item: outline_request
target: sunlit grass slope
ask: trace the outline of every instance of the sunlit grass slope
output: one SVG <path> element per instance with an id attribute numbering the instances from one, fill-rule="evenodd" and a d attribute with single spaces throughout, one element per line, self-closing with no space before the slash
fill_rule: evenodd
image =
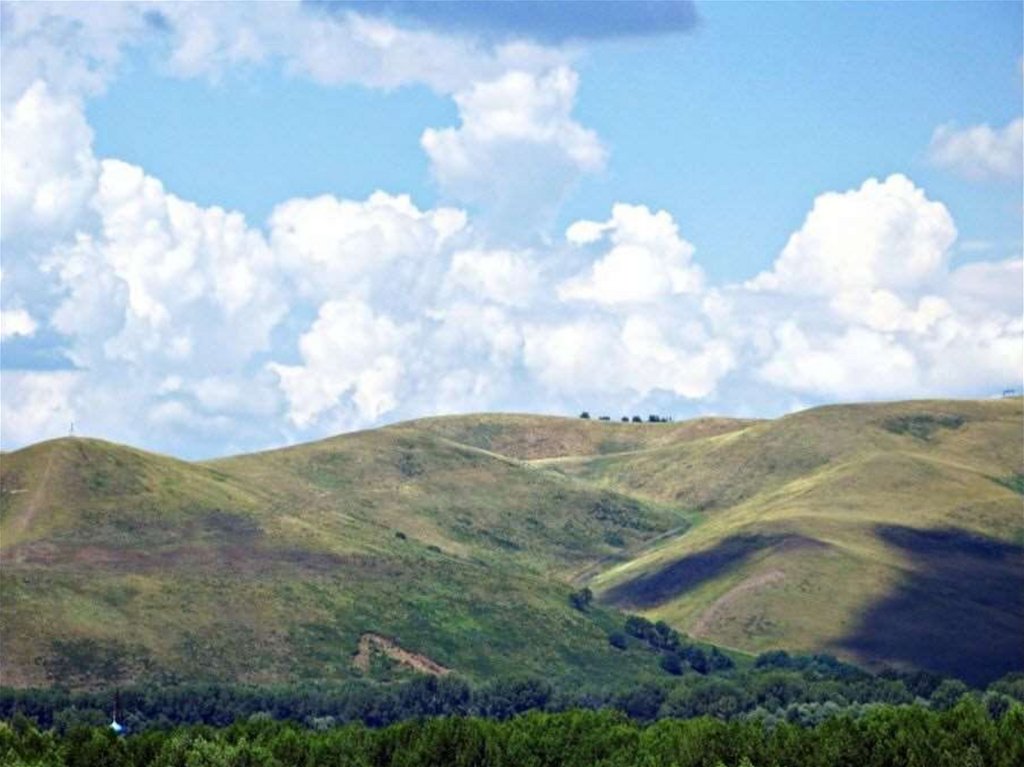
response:
<path id="1" fill-rule="evenodd" d="M 5 684 L 63 683 L 85 685 L 151 676 L 266 681 L 290 678 L 338 678 L 360 674 L 351 664 L 362 633 L 376 632 L 467 676 L 520 673 L 609 680 L 657 672 L 657 660 L 638 650 L 622 653 L 608 646 L 607 635 L 621 620 L 597 608 L 584 614 L 568 606 L 569 576 L 594 562 L 619 560 L 650 537 L 686 526 L 687 517 L 670 505 L 638 501 L 412 429 L 395 428 L 345 436 L 295 448 L 201 464 L 191 464 L 94 440 L 63 439 L 4 455 L 2 479 L 2 673 Z M 395 673 L 384 665 L 370 669 L 375 677 Z"/>
<path id="2" fill-rule="evenodd" d="M 752 652 L 773 648 L 828 651 L 871 664 L 887 663 L 928 668 L 981 681 L 1024 666 L 1024 509 L 1022 505 L 1022 403 L 1019 398 L 994 401 L 931 401 L 818 408 L 771 421 L 721 419 L 639 424 L 540 416 L 487 414 L 431 418 L 284 449 L 196 464 L 84 438 L 52 441 L 3 455 L 0 487 L 0 549 L 2 576 L 0 673 L 5 683 L 86 685 L 149 677 L 262 681 L 360 676 L 352 661 L 362 635 L 371 631 L 470 677 L 516 672 L 609 682 L 658 673 L 657 658 L 635 649 L 622 654 L 608 645 L 607 633 L 621 627 L 620 609 L 660 618 L 699 638 Z M 604 606 L 585 614 L 569 607 L 567 593 L 588 582 Z M 382 660 L 368 672 L 382 680 L 403 672 Z"/>
<path id="3" fill-rule="evenodd" d="M 662 423 L 607 421 L 597 420 L 596 414 L 590 419 L 522 414 L 475 414 L 463 416 L 444 416 L 417 420 L 402 425 L 517 459 L 530 460 L 575 456 L 604 455 L 667 446 L 735 431 L 756 422 L 748 419 L 718 418 L 702 418 L 679 422 Z"/>
<path id="4" fill-rule="evenodd" d="M 755 651 L 776 647 L 829 650 L 865 662 L 916 665 L 980 680 L 1024 667 L 1024 513 L 1020 491 L 1023 456 L 1021 399 L 976 402 L 920 402 L 819 408 L 720 436 L 631 455 L 548 462 L 548 466 L 608 488 L 703 509 L 702 521 L 684 536 L 675 537 L 633 561 L 608 568 L 593 581 L 605 602 L 660 618 L 708 640 Z"/>

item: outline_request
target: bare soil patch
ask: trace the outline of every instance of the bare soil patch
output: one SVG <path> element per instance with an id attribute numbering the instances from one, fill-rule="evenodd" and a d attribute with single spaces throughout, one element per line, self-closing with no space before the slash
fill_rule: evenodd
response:
<path id="1" fill-rule="evenodd" d="M 354 666 L 365 673 L 369 671 L 373 654 L 378 653 L 384 654 L 392 660 L 415 671 L 435 676 L 443 676 L 451 673 L 451 669 L 443 666 L 424 655 L 404 649 L 393 640 L 375 633 L 366 633 L 361 636 L 358 646 L 358 651 L 352 661 Z"/>

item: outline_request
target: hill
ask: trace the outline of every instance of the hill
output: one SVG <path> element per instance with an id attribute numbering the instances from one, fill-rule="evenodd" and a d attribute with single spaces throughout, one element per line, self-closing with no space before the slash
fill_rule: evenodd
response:
<path id="1" fill-rule="evenodd" d="M 549 468 L 642 498 L 674 501 L 704 511 L 699 526 L 635 560 L 610 568 L 596 577 L 595 586 L 606 603 L 665 620 L 704 639 L 756 652 L 775 647 L 831 651 L 864 663 L 920 666 L 981 681 L 1024 666 L 1024 517 L 1021 498 L 1022 416 L 1020 398 L 985 402 L 920 402 L 819 408 L 711 438 L 628 455 L 546 462 Z"/>
<path id="2" fill-rule="evenodd" d="M 475 678 L 514 672 L 596 679 L 657 673 L 657 660 L 639 651 L 622 653 L 608 646 L 607 633 L 622 622 L 602 609 L 581 612 L 568 606 L 569 573 L 600 560 L 625 556 L 630 546 L 687 524 L 686 516 L 669 507 L 628 498 L 414 430 L 396 428 L 349 435 L 309 445 L 196 465 L 90 439 L 62 439 L 13 452 L 3 458 L 0 528 L 3 543 L 2 676 L 6 684 L 28 685 L 57 681 L 79 687 L 148 677 L 253 681 L 364 676 L 386 679 L 430 663 Z"/>
<path id="3" fill-rule="evenodd" d="M 8 685 L 61 683 L 82 686 L 144 678 L 264 681 L 361 677 L 388 680 L 417 669 L 481 679 L 504 672 L 611 683 L 661 673 L 650 652 L 612 649 L 606 635 L 622 626 L 621 609 L 662 620 L 700 639 L 751 652 L 775 648 L 831 652 L 870 665 L 891 664 L 930 669 L 982 682 L 1024 666 L 1024 515 L 1022 511 L 1022 400 L 929 401 L 816 408 L 772 421 L 721 419 L 639 424 L 541 416 L 484 414 L 430 418 L 257 454 L 193 464 L 88 438 L 54 440 L 4 455 L 0 472 L 0 548 L 2 579 L 0 674 Z M 586 583 L 596 591 L 601 605 L 582 612 L 569 606 L 568 593 Z"/>

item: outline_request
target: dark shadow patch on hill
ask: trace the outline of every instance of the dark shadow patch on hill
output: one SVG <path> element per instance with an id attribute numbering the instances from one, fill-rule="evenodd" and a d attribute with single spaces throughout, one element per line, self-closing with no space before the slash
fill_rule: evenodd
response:
<path id="1" fill-rule="evenodd" d="M 974 684 L 984 684 L 1007 673 L 1024 669 L 1024 547 L 954 528 L 923 530 L 897 525 L 879 525 L 875 532 L 885 543 L 911 555 L 914 569 L 893 592 L 870 608 L 855 631 L 838 643 L 838 647 L 871 661 L 911 665 L 963 679 Z"/>
<path id="2" fill-rule="evenodd" d="M 744 534 L 727 537 L 710 549 L 692 554 L 673 561 L 654 571 L 645 573 L 608 589 L 601 597 L 602 602 L 622 608 L 651 608 L 670 600 L 741 565 L 760 552 L 777 547 L 787 542 L 798 545 L 812 541 L 795 536 L 755 534 Z"/>
<path id="3" fill-rule="evenodd" d="M 909 436 L 920 441 L 928 442 L 942 430 L 955 430 L 961 428 L 966 422 L 966 418 L 959 414 L 937 413 L 916 413 L 886 418 L 882 423 L 882 427 L 891 433 Z"/>

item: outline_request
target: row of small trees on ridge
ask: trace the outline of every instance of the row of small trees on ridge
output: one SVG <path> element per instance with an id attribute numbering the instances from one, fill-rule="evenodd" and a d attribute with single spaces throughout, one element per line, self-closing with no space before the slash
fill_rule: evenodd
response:
<path id="1" fill-rule="evenodd" d="M 673 420 L 671 416 L 663 416 L 655 414 L 650 414 L 647 418 L 647 423 L 669 423 Z M 633 415 L 632 417 L 626 416 L 622 416 L 620 420 L 624 423 L 630 422 L 635 423 L 643 423 L 644 419 L 638 415 Z M 579 417 L 585 420 L 590 420 L 592 415 L 587 411 L 582 411 Z M 608 421 L 612 420 L 610 416 L 602 415 L 597 418 L 597 420 L 604 421 Z"/>

